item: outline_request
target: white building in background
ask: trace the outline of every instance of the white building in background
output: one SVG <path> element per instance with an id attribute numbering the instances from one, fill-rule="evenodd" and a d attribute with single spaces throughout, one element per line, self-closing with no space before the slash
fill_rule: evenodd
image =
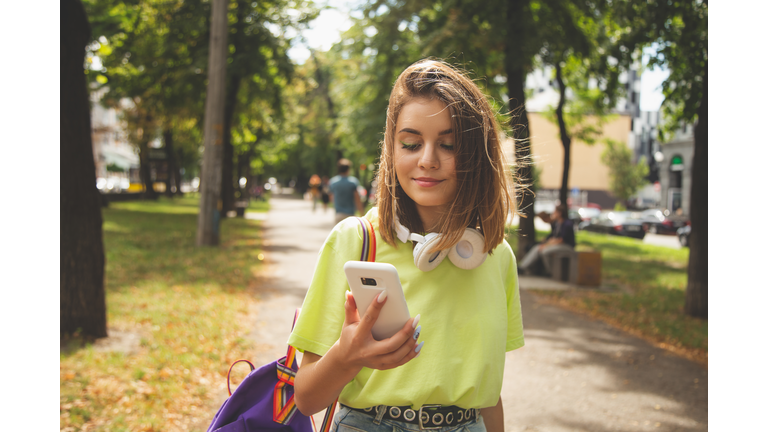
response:
<path id="1" fill-rule="evenodd" d="M 104 106 L 99 102 L 107 90 L 103 88 L 91 92 L 91 119 L 93 154 L 96 167 L 97 187 L 103 192 L 117 192 L 128 190 L 131 183 L 139 183 L 139 161 L 138 150 L 128 142 L 121 127 L 118 110 Z M 108 166 L 122 170 L 122 172 L 111 171 L 107 169 Z"/>

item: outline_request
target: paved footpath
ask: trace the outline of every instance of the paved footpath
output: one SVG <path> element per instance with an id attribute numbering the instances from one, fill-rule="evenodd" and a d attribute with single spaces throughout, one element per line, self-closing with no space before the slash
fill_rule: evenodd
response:
<path id="1" fill-rule="evenodd" d="M 657 348 L 603 323 L 537 301 L 537 297 L 526 289 L 535 286 L 535 279 L 525 278 L 520 280 L 526 346 L 507 354 L 502 396 L 505 412 L 505 431 L 559 432 L 564 431 L 706 431 L 708 427 L 708 372 L 706 368 Z M 259 303 L 252 337 L 264 350 L 256 360 L 258 367 L 284 355 L 294 309 L 300 306 L 311 278 L 319 249 L 334 224 L 333 210 L 312 212 L 310 202 L 284 196 L 272 196 L 270 210 L 264 222 L 264 237 L 267 272 L 258 291 Z"/>

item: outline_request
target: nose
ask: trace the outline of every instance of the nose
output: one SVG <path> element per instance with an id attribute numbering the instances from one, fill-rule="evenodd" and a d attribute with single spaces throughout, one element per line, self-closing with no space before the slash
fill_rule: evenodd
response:
<path id="1" fill-rule="evenodd" d="M 419 159 L 419 167 L 426 170 L 431 169 L 435 169 L 439 168 L 439 160 L 437 152 L 437 146 L 432 143 L 426 143 L 422 147 L 422 153 Z"/>

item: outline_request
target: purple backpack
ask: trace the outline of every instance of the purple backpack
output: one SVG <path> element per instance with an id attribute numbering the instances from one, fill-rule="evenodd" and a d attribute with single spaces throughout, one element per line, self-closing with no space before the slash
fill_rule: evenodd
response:
<path id="1" fill-rule="evenodd" d="M 212 432 L 254 432 L 258 431 L 307 432 L 313 431 L 311 418 L 302 414 L 295 405 L 293 388 L 295 375 L 298 368 L 295 357 L 296 349 L 290 345 L 286 356 L 256 369 L 250 361 L 241 359 L 234 362 L 230 367 L 227 378 L 228 391 L 230 396 L 219 409 L 207 431 Z M 241 361 L 250 364 L 251 371 L 232 394 L 229 386 L 232 367 Z M 330 429 L 336 405 L 335 401 L 327 410 L 320 432 L 326 432 Z M 297 309 L 294 319 L 294 325 L 299 312 Z"/>

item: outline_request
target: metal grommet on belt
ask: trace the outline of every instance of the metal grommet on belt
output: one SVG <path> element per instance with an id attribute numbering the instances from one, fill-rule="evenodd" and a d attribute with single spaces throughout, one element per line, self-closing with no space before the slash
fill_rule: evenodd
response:
<path id="1" fill-rule="evenodd" d="M 409 408 L 404 411 L 403 416 L 404 420 L 411 422 L 416 419 L 416 412 L 412 409 Z"/>
<path id="2" fill-rule="evenodd" d="M 432 418 L 432 423 L 437 426 L 442 425 L 444 418 L 443 414 L 439 413 L 435 413 Z"/>
<path id="3" fill-rule="evenodd" d="M 402 412 L 400 408 L 396 406 L 393 406 L 389 408 L 389 414 L 392 419 L 399 419 L 400 416 Z"/>

